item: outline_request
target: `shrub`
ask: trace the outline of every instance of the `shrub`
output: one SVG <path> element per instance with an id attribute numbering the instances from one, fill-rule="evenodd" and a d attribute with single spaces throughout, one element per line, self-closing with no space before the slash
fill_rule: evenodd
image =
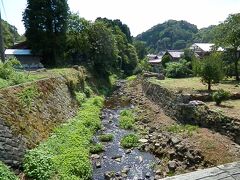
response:
<path id="1" fill-rule="evenodd" d="M 140 60 L 137 65 L 133 72 L 133 74 L 138 74 L 143 72 L 144 71 L 151 71 L 152 69 L 152 68 L 149 62 L 148 63 L 148 58 L 147 58 Z"/>
<path id="2" fill-rule="evenodd" d="M 114 136 L 111 134 L 104 134 L 99 136 L 100 141 L 104 142 L 108 142 L 113 140 Z"/>
<path id="3" fill-rule="evenodd" d="M 86 101 L 86 95 L 85 94 L 80 92 L 76 92 L 75 95 L 76 93 L 76 99 L 77 101 L 80 105 Z"/>
<path id="4" fill-rule="evenodd" d="M 53 163 L 53 160 L 51 159 L 51 155 L 48 154 L 48 152 L 43 150 L 39 148 L 40 149 L 34 149 L 28 152 L 25 157 L 24 162 L 24 171 L 27 172 L 28 177 L 33 178 L 45 180 L 51 179 L 49 178 L 54 174 L 55 170 Z"/>
<path id="5" fill-rule="evenodd" d="M 92 144 L 90 147 L 90 153 L 95 154 L 97 154 L 104 151 L 104 148 L 102 144 L 100 143 L 96 143 L 98 144 Z"/>
<path id="6" fill-rule="evenodd" d="M 167 77 L 172 78 L 179 78 L 190 77 L 192 74 L 192 70 L 190 68 L 190 64 L 192 63 L 185 61 L 187 60 L 181 59 L 183 60 L 179 60 L 179 62 L 177 62 L 167 63 L 166 66 L 165 72 Z"/>
<path id="7" fill-rule="evenodd" d="M 127 82 L 131 82 L 137 79 L 137 76 L 136 75 L 132 75 L 132 76 L 127 77 Z"/>
<path id="8" fill-rule="evenodd" d="M 99 117 L 103 103 L 103 97 L 94 97 L 87 100 L 82 106 L 76 117 L 64 124 L 55 129 L 53 133 L 46 142 L 42 143 L 38 147 L 34 149 L 29 151 L 25 156 L 24 163 L 24 171 L 26 175 L 32 178 L 37 180 L 48 179 L 90 179 L 92 175 L 92 169 L 91 162 L 89 157 L 90 151 L 90 143 L 95 132 L 101 125 L 101 121 Z"/>
<path id="9" fill-rule="evenodd" d="M 14 76 L 12 75 L 16 73 L 16 72 L 14 68 L 14 66 L 19 65 L 20 65 L 20 62 L 15 58 L 11 58 L 7 59 L 4 63 L 0 62 L 0 78 L 7 80 L 11 78 L 11 76 Z"/>
<path id="10" fill-rule="evenodd" d="M 127 148 L 137 147 L 139 143 L 138 142 L 139 139 L 138 136 L 137 136 L 134 134 L 127 134 L 129 135 L 125 135 L 121 140 L 121 142 L 120 142 L 122 147 Z"/>
<path id="11" fill-rule="evenodd" d="M 130 110 L 123 110 L 120 114 L 119 123 L 120 127 L 124 129 L 132 129 L 134 127 L 135 119 L 133 112 Z"/>
<path id="12" fill-rule="evenodd" d="M 0 179 L 3 180 L 16 180 L 20 179 L 9 169 L 9 167 L 4 164 L 0 161 L 0 177 L 1 177 Z"/>
<path id="13" fill-rule="evenodd" d="M 216 103 L 216 105 L 220 105 L 222 101 L 229 99 L 230 95 L 230 92 L 226 91 L 222 89 L 218 90 L 218 91 L 213 93 L 212 97 L 213 99 Z"/>
<path id="14" fill-rule="evenodd" d="M 87 85 L 84 89 L 84 92 L 87 98 L 90 98 L 93 93 L 92 89 L 88 86 Z"/>
<path id="15" fill-rule="evenodd" d="M 125 116 L 121 117 L 120 118 L 119 124 L 122 129 L 132 129 L 134 126 L 134 122 L 135 122 L 133 118 Z"/>

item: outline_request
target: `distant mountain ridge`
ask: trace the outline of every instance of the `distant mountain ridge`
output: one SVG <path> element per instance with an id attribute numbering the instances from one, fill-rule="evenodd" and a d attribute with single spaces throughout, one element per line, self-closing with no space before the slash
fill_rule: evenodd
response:
<path id="1" fill-rule="evenodd" d="M 195 42 L 201 42 L 208 43 L 213 41 L 214 37 L 214 32 L 213 34 L 214 28 L 217 26 L 211 26 L 207 28 L 199 29 L 198 30 L 197 26 L 186 21 L 169 20 L 161 24 L 154 26 L 150 29 L 140 34 L 136 37 L 136 40 L 138 40 L 146 42 L 150 52 L 154 53 L 155 52 L 163 51 L 168 49 L 172 49 L 179 50 L 188 47 Z"/>

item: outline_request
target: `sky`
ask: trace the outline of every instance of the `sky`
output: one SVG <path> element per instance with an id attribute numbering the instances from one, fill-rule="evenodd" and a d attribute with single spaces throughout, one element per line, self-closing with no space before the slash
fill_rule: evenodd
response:
<path id="1" fill-rule="evenodd" d="M 185 20 L 193 24 L 197 25 L 198 28 L 206 27 L 210 25 L 215 25 L 225 20 L 229 14 L 240 13 L 240 0 L 68 0 L 69 7 L 72 12 L 78 12 L 80 16 L 88 20 L 94 21 L 98 17 L 106 17 L 110 19 L 119 19 L 130 27 L 132 35 L 135 36 L 147 30 L 157 24 L 162 23 L 170 19 L 181 20 Z M 22 20 L 22 14 L 26 6 L 27 0 L 2 0 L 5 8 L 1 5 L 2 18 L 17 27 L 19 33 L 22 34 L 25 32 L 24 26 Z"/>

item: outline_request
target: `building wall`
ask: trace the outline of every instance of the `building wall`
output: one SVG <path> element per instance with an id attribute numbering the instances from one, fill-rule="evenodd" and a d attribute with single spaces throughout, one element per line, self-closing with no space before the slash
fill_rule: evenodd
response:
<path id="1" fill-rule="evenodd" d="M 28 66 L 30 67 L 32 65 L 39 65 L 41 61 L 41 57 L 40 56 L 26 55 L 14 55 L 16 56 L 12 55 L 6 55 L 7 58 L 12 57 L 14 57 L 18 59 L 22 65 L 27 67 Z M 37 66 L 36 67 L 37 69 Z"/>

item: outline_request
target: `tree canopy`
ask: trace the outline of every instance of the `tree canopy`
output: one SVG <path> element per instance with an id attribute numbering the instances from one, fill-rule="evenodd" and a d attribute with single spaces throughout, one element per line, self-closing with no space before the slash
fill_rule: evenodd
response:
<path id="1" fill-rule="evenodd" d="M 27 0 L 27 6 L 23 15 L 23 20 L 26 30 L 26 37 L 29 45 L 34 53 L 38 53 L 42 54 L 45 65 L 52 66 L 56 65 L 58 60 L 63 58 L 63 54 L 65 45 L 65 41 L 67 26 L 68 14 L 69 8 L 66 0 Z"/>
<path id="2" fill-rule="evenodd" d="M 234 64 L 235 68 L 234 68 L 236 79 L 236 80 L 240 80 L 239 75 L 239 63 L 240 55 L 238 51 L 239 51 L 240 45 L 240 13 L 236 14 L 229 15 L 227 19 L 222 23 L 218 26 L 216 36 L 216 44 L 219 46 L 225 47 L 227 49 L 228 53 L 232 54 L 232 55 L 231 59 Z"/>
<path id="3" fill-rule="evenodd" d="M 2 20 L 2 24 L 3 32 L 4 42 L 5 48 L 9 48 L 14 45 L 14 43 L 22 41 L 24 38 L 24 37 L 19 35 L 17 31 L 17 28 L 16 27 L 11 25 L 6 21 Z"/>

